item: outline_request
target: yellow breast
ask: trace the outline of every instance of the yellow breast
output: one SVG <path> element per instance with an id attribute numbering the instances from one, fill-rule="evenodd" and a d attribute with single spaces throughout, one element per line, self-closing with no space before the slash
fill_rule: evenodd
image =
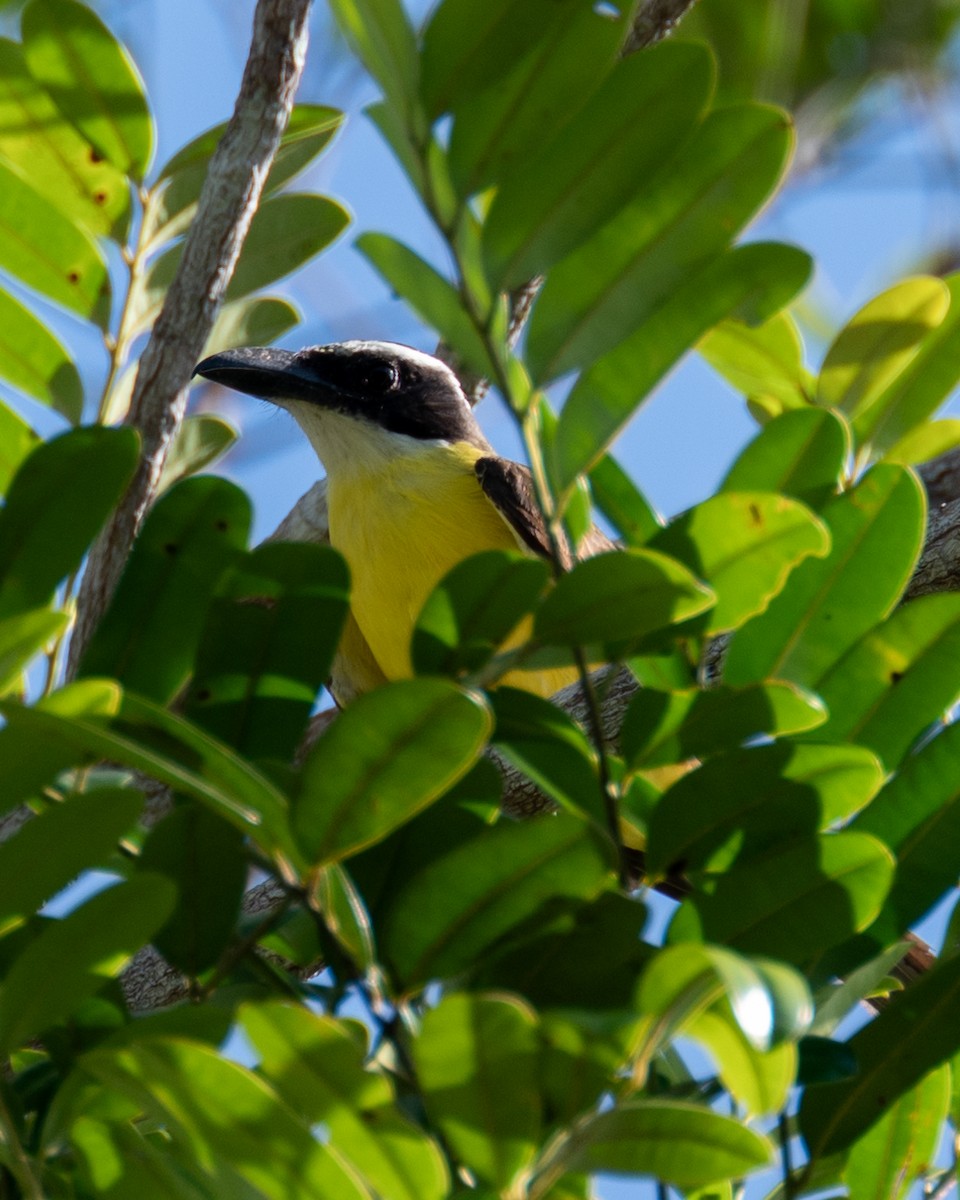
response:
<path id="1" fill-rule="evenodd" d="M 482 452 L 463 443 L 441 448 L 434 443 L 417 454 L 404 454 L 372 473 L 330 474 L 328 494 L 331 542 L 348 560 L 352 579 L 351 606 L 355 620 L 381 670 L 388 679 L 402 679 L 412 674 L 409 649 L 413 627 L 427 597 L 444 575 L 466 556 L 491 548 L 519 548 L 516 536 L 480 488 L 473 467 Z M 573 677 L 569 671 L 514 672 L 503 681 L 547 696 Z"/>

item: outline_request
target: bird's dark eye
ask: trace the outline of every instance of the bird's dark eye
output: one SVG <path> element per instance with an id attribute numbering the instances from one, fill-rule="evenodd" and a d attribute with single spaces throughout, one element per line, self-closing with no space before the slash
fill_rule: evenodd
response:
<path id="1" fill-rule="evenodd" d="M 398 384 L 398 372 L 396 366 L 391 363 L 384 362 L 365 365 L 358 373 L 357 383 L 360 389 L 370 394 L 383 394 L 393 389 Z"/>

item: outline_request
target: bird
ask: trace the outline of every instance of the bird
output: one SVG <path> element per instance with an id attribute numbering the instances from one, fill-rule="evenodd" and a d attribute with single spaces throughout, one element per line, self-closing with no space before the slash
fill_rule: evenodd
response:
<path id="1" fill-rule="evenodd" d="M 240 347 L 209 356 L 195 367 L 195 374 L 219 385 L 269 401 L 292 415 L 310 442 L 326 472 L 330 542 L 346 559 L 351 575 L 350 610 L 332 672 L 330 689 L 340 708 L 384 682 L 409 678 L 413 673 L 410 655 L 411 634 L 425 601 L 442 578 L 465 557 L 488 549 L 518 549 L 531 556 L 551 557 L 547 526 L 537 503 L 529 467 L 497 455 L 483 433 L 456 374 L 437 357 L 396 342 L 353 340 L 292 351 L 273 347 Z M 578 676 L 571 667 L 509 671 L 498 681 L 548 697 Z M 614 544 L 595 526 L 577 548 L 581 558 L 612 548 Z M 565 541 L 561 547 L 562 566 L 570 566 L 574 557 Z"/>

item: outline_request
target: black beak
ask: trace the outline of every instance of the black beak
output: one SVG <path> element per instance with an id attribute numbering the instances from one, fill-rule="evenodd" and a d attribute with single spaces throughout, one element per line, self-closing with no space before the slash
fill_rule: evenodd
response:
<path id="1" fill-rule="evenodd" d="M 195 367 L 194 374 L 239 392 L 272 401 L 316 397 L 318 382 L 297 360 L 294 352 L 273 348 L 249 347 L 225 351 L 206 358 Z"/>

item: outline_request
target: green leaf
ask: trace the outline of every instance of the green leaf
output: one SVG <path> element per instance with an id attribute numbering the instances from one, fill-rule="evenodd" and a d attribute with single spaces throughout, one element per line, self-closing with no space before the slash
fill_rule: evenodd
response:
<path id="1" fill-rule="evenodd" d="M 540 19 L 535 41 L 528 45 L 518 62 L 501 55 L 495 67 L 487 56 L 484 69 L 493 68 L 487 77 L 478 76 L 467 94 L 458 80 L 450 80 L 455 118 L 450 138 L 449 156 L 451 175 L 461 196 L 468 196 L 498 180 L 537 149 L 582 107 L 608 74 L 618 58 L 632 12 L 628 4 L 616 13 L 600 11 L 588 3 L 511 8 L 511 28 L 500 32 L 509 39 L 528 13 Z M 517 50 L 517 43 L 511 43 L 511 54 Z M 456 6 L 446 5 L 452 14 Z"/>
<path id="2" fill-rule="evenodd" d="M 0 928 L 4 933 L 19 925 L 46 901 L 83 871 L 103 864 L 115 851 L 118 840 L 135 824 L 143 806 L 143 795 L 135 789 L 103 788 L 80 794 L 74 794 L 28 821 L 16 834 L 0 846 Z"/>
<path id="3" fill-rule="evenodd" d="M 944 1064 L 921 1080 L 918 1085 L 898 1099 L 871 1130 L 854 1144 L 844 1170 L 851 1200 L 881 1200 L 902 1196 L 914 1181 L 926 1173 L 934 1162 L 950 1100 L 950 1065 Z"/>
<path id="4" fill-rule="evenodd" d="M 679 779 L 661 798 L 650 817 L 647 869 L 660 875 L 676 864 L 684 871 L 722 871 L 735 862 L 752 861 L 767 854 L 771 848 L 808 838 L 855 813 L 873 798 L 883 782 L 883 770 L 874 756 L 859 746 L 778 744 L 731 751 L 717 756 Z"/>
<path id="5" fill-rule="evenodd" d="M 950 292 L 950 307 L 944 319 L 923 338 L 916 353 L 869 410 L 858 416 L 855 428 L 865 456 L 883 457 L 908 433 L 930 417 L 949 395 L 960 378 L 960 274 L 955 274 L 944 280 Z"/>
<path id="6" fill-rule="evenodd" d="M 578 0 L 532 0 L 519 11 L 507 0 L 495 0 L 480 10 L 468 0 L 445 0 L 434 12 L 424 32 L 421 62 L 421 97 L 428 116 L 432 119 L 451 109 L 462 107 L 463 101 L 509 72 L 520 58 L 535 46 L 553 24 L 567 24 L 573 17 Z"/>
<path id="7" fill-rule="evenodd" d="M 83 404 L 83 389 L 79 374 L 64 346 L 33 313 L 7 292 L 0 288 L 0 377 L 30 397 L 52 407 L 74 424 L 80 420 Z M 0 441 L 9 460 L 16 461 L 16 450 L 7 450 L 7 431 L 0 429 Z M 30 438 L 22 434 L 17 436 L 12 429 L 14 448 L 25 447 L 30 444 Z M 11 414 L 9 421 L 20 419 Z"/>
<path id="8" fill-rule="evenodd" d="M 99 893 L 67 917 L 45 924 L 38 935 L 21 954 L 7 973 L 0 994 L 0 1045 L 5 1055 L 67 1017 L 84 1000 L 98 991 L 111 979 L 117 977 L 134 953 L 147 943 L 172 910 L 175 891 L 165 880 L 147 873 Z"/>
<path id="9" fill-rule="evenodd" d="M 249 500 L 237 486 L 225 480 L 211 476 L 185 480 L 161 498 L 151 511 L 136 542 L 111 603 L 84 653 L 79 670 L 83 676 L 110 675 L 144 696 L 165 703 L 172 699 L 186 683 L 213 593 L 223 573 L 239 555 L 245 545 L 251 516 Z"/>
<path id="10" fill-rule="evenodd" d="M 960 956 L 939 962 L 846 1043 L 860 1065 L 855 1078 L 806 1090 L 799 1111 L 800 1130 L 806 1142 L 811 1159 L 818 1160 L 849 1147 L 881 1119 L 894 1102 L 960 1049 L 960 1029 L 953 1018 L 960 1000 Z"/>
<path id="11" fill-rule="evenodd" d="M 634 1027 L 633 996 L 638 975 L 649 957 L 650 949 L 641 939 L 649 914 L 645 904 L 607 891 L 590 903 L 567 902 L 545 908 L 519 936 L 511 939 L 479 974 L 480 985 L 521 993 L 542 1011 L 575 1011 L 588 1030 L 599 1033 L 606 1027 L 612 1032 L 621 1020 Z M 568 1111 L 573 1117 L 578 1111 L 576 1095 L 595 1085 L 578 1077 L 577 1063 L 555 1059 L 550 1068 L 569 1082 L 575 1093 L 565 1098 L 550 1096 L 550 1110 Z M 581 1105 L 589 1108 L 610 1082 L 605 1077 L 595 1093 Z M 620 1052 L 621 1060 L 627 1055 L 625 1046 Z"/>
<path id="12" fill-rule="evenodd" d="M 662 271 L 651 258 L 651 278 L 641 278 L 622 311 L 600 312 L 606 292 L 596 296 L 600 319 L 589 324 L 578 360 L 586 369 L 569 394 L 561 414 L 554 453 L 554 475 L 560 486 L 566 486 L 578 472 L 590 468 L 673 364 L 715 323 L 742 306 L 758 307 L 763 314 L 789 301 L 805 283 L 811 268 L 810 258 L 797 249 L 773 243 L 753 243 L 720 253 L 663 288 Z M 550 276 L 557 307 L 572 313 L 584 284 L 582 275 L 571 270 L 566 279 L 560 268 Z M 585 257 L 580 268 L 588 269 Z"/>
<path id="13" fill-rule="evenodd" d="M 0 618 L 47 605 L 61 579 L 78 568 L 88 547 L 129 482 L 137 463 L 139 439 L 133 429 L 109 429 L 95 426 L 68 432 L 40 445 L 26 458 L 8 490 L 5 507 L 0 512 Z"/>
<path id="14" fill-rule="evenodd" d="M 712 60 L 703 45 L 664 41 L 640 55 L 631 55 L 619 62 L 578 113 L 546 143 L 512 167 L 496 193 L 484 226 L 484 256 L 491 283 L 497 291 L 519 286 L 543 272 L 590 238 L 596 229 L 620 213 L 676 146 L 684 141 L 703 114 L 713 85 Z"/>
<path id="15" fill-rule="evenodd" d="M 106 261 L 93 238 L 76 225 L 0 158 L 0 266 L 24 284 L 69 310 L 106 328 L 110 317 L 110 281 Z"/>
<path id="16" fill-rule="evenodd" d="M 141 856 L 142 868 L 167 878 L 176 889 L 177 903 L 170 917 L 153 937 L 153 944 L 173 967 L 192 977 L 214 966 L 231 939 L 246 886 L 248 868 L 243 833 L 200 805 L 182 803 L 152 828 L 145 842 Z"/>
<path id="17" fill-rule="evenodd" d="M 535 636 L 540 642 L 564 645 L 585 645 L 638 639 L 649 633 L 703 612 L 713 604 L 713 595 L 681 564 L 657 552 L 639 549 L 605 553 L 579 563 L 560 579 L 536 613 Z"/>
<path id="18" fill-rule="evenodd" d="M 721 483 L 722 492 L 766 491 L 779 493 L 797 498 L 817 509 L 836 492 L 842 478 L 850 448 L 849 428 L 840 416 L 828 410 L 808 408 L 783 414 L 771 420 L 741 453 Z"/>
<path id="19" fill-rule="evenodd" d="M 310 193 L 282 193 L 263 202 L 255 214 L 226 294 L 227 301 L 233 301 L 274 283 L 295 271 L 334 241 L 349 223 L 349 215 L 341 205 L 323 196 Z M 183 248 L 181 241 L 162 253 L 151 266 L 141 291 L 136 297 L 137 329 L 146 329 L 155 317 L 179 266 Z"/>
<path id="20" fill-rule="evenodd" d="M 481 1179 L 503 1192 L 508 1191 L 521 1172 L 530 1166 L 538 1150 L 542 1105 L 538 1085 L 539 1048 L 535 1014 L 519 998 L 497 993 L 481 994 L 448 993 L 424 1017 L 422 1028 L 411 1047 L 423 1100 L 430 1118 L 436 1122 L 455 1155 Z"/>
<path id="21" fill-rule="evenodd" d="M 11 408 L 0 401 L 0 495 L 5 495 L 15 474 L 29 454 L 37 445 L 40 439 L 30 426 Z"/>
<path id="22" fill-rule="evenodd" d="M 23 51 L 32 75 L 47 88 L 60 110 L 102 157 L 135 180 L 142 180 L 152 157 L 154 138 L 153 122 L 141 79 L 131 56 L 90 9 L 76 0 L 32 0 L 22 14 Z"/>
<path id="23" fill-rule="evenodd" d="M 803 344 L 795 323 L 789 315 L 780 312 L 758 326 L 752 326 L 741 320 L 729 319 L 721 323 L 704 337 L 697 346 L 698 352 L 729 384 L 749 398 L 761 397 L 768 406 L 772 404 L 784 411 L 796 410 L 810 404 L 814 388 L 813 381 L 803 362 Z"/>
<path id="24" fill-rule="evenodd" d="M 552 271 L 532 313 L 526 352 L 534 381 L 540 385 L 576 366 L 585 365 L 610 350 L 649 319 L 682 286 L 720 256 L 774 188 L 784 168 L 793 137 L 788 119 L 781 110 L 757 104 L 717 109 L 664 162 L 662 146 L 657 171 L 634 178 L 623 209 L 596 232 Z M 646 56 L 633 56 L 624 62 L 645 69 Z M 682 43 L 664 42 L 656 50 L 681 50 Z M 697 340 L 710 326 L 694 328 L 691 342 Z M 645 116 L 630 118 L 646 129 Z M 663 103 L 676 104 L 676 96 L 667 95 Z M 527 184 L 540 195 L 538 181 Z M 729 308 L 715 318 L 729 315 Z"/>
<path id="25" fill-rule="evenodd" d="M 243 1027 L 260 1056 L 260 1072 L 309 1125 L 325 1124 L 332 1149 L 375 1194 L 397 1200 L 441 1200 L 448 1195 L 449 1180 L 443 1156 L 435 1143 L 395 1106 L 393 1090 L 385 1076 L 364 1066 L 364 1049 L 342 1021 L 317 1015 L 298 1005 L 276 1002 L 244 1006 L 240 1013 Z"/>
<path id="26" fill-rule="evenodd" d="M 609 878 L 611 851 L 580 821 L 563 813 L 541 821 L 521 823 L 504 822 L 452 847 L 420 871 L 392 898 L 381 932 L 382 953 L 407 990 L 415 990 L 431 979 L 450 976 L 475 965 L 480 954 L 495 941 L 536 914 L 548 900 L 562 895 L 587 900 L 597 895 Z"/>
<path id="27" fill-rule="evenodd" d="M 489 713 L 478 697 L 444 681 L 423 679 L 393 682 L 363 696 L 345 710 L 314 745 L 304 765 L 293 820 L 298 842 L 307 858 L 315 864 L 338 860 L 376 841 L 433 802 L 469 769 L 484 745 L 492 724 Z"/>
<path id="28" fill-rule="evenodd" d="M 817 401 L 821 406 L 838 408 L 853 420 L 867 413 L 916 356 L 923 341 L 946 317 L 951 301 L 950 291 L 940 278 L 920 276 L 902 281 L 867 303 L 839 333 L 828 350 L 820 374 Z"/>
<path id="29" fill-rule="evenodd" d="M 46 202 L 95 235 L 123 236 L 130 214 L 130 187 L 122 172 L 93 149 L 57 107 L 52 97 L 28 69 L 21 45 L 0 38 L 0 156 L 17 171 Z"/>
<path id="30" fill-rule="evenodd" d="M 957 770 L 960 760 L 960 725 L 951 725 L 914 755 L 908 757 L 899 771 L 858 819 L 854 827 L 882 839 L 897 856 L 897 875 L 880 917 L 868 932 L 871 939 L 882 946 L 894 941 L 927 912 L 956 882 L 956 832 L 960 827 L 960 788 Z"/>
<path id="31" fill-rule="evenodd" d="M 940 420 L 927 422 L 916 426 L 897 440 L 883 456 L 885 460 L 912 465 L 926 462 L 956 448 L 960 443 L 960 419 L 948 418 Z"/>
<path id="32" fill-rule="evenodd" d="M 696 894 L 683 903 L 670 928 L 671 941 L 702 940 L 723 944 L 747 954 L 765 954 L 799 966 L 869 925 L 881 908 L 894 876 L 894 858 L 886 847 L 864 832 L 845 832 L 780 841 L 765 853 L 736 866 L 718 878 L 711 894 Z M 745 895 L 750 896 L 750 905 L 742 903 Z"/>
<path id="33" fill-rule="evenodd" d="M 297 862 L 287 826 L 285 797 L 266 777 L 194 725 L 142 698 L 124 696 L 122 714 L 109 726 L 106 719 L 115 712 L 119 690 L 113 681 L 85 680 L 58 691 L 31 709 L 7 700 L 0 703 L 13 743 L 1 742 L 0 762 L 8 745 L 13 769 L 7 773 L 15 803 L 65 767 L 104 759 L 140 771 L 176 790 L 199 800 L 239 828 L 268 853 L 281 851 Z"/>
<path id="34" fill-rule="evenodd" d="M 620 750 L 631 769 L 645 768 L 709 756 L 723 750 L 732 750 L 757 737 L 772 738 L 820 727 L 828 715 L 818 697 L 792 684 L 773 682 L 735 689 L 724 686 L 667 693 L 648 687 L 641 688 L 630 702 L 620 730 Z"/>
<path id="35" fill-rule="evenodd" d="M 199 135 L 174 155 L 163 168 L 149 199 L 144 217 L 149 243 L 153 248 L 185 232 L 195 215 L 197 202 L 212 156 L 228 127 L 226 121 Z M 299 103 L 292 110 L 264 187 L 265 197 L 270 195 L 301 172 L 330 142 L 343 122 L 344 114 L 330 107 Z"/>
<path id="36" fill-rule="evenodd" d="M 751 1044 L 737 1024 L 721 1004 L 697 1015 L 684 1033 L 705 1045 L 716 1063 L 720 1078 L 731 1095 L 745 1110 L 748 1117 L 778 1112 L 786 1105 L 790 1087 L 794 1084 L 797 1060 L 797 1048 L 788 1042 L 764 1051 L 759 1050 Z"/>
<path id="37" fill-rule="evenodd" d="M 615 459 L 608 454 L 601 458 L 591 470 L 589 477 L 590 488 L 596 507 L 619 531 L 627 545 L 637 547 L 646 543 L 662 526 L 661 520 L 653 507 Z"/>
<path id="38" fill-rule="evenodd" d="M 419 61 L 415 34 L 399 0 L 332 0 L 331 9 L 341 29 L 365 67 L 381 87 L 386 97 L 404 113 L 408 123 L 413 121 L 417 104 Z"/>
<path id="39" fill-rule="evenodd" d="M 469 366 L 484 377 L 495 377 L 496 373 L 483 342 L 464 307 L 461 297 L 451 283 L 405 245 L 385 234 L 365 233 L 357 239 L 356 246 L 383 277 L 391 288 L 410 303 L 423 319 L 437 331 L 447 344 L 453 347 Z"/>
<path id="40" fill-rule="evenodd" d="M 81 1115 L 69 1129 L 69 1141 L 77 1155 L 80 1178 L 105 1200 L 122 1200 L 123 1196 L 148 1196 L 153 1200 L 209 1200 L 210 1193 L 204 1186 L 200 1170 L 191 1170 L 171 1153 L 164 1143 L 155 1140 L 150 1131 L 141 1132 L 129 1123 L 104 1121 Z M 98 1087 L 98 1099 L 108 1093 Z"/>
<path id="41" fill-rule="evenodd" d="M 165 460 L 157 488 L 158 494 L 163 494 L 183 479 L 195 474 L 218 459 L 237 439 L 238 433 L 229 423 L 213 415 L 202 413 L 186 417 L 177 430 Z"/>
<path id="42" fill-rule="evenodd" d="M 545 562 L 529 558 L 517 552 L 491 549 L 464 560 L 444 577 L 428 598 L 414 628 L 411 650 L 414 668 L 420 674 L 438 673 L 454 675 L 461 671 L 476 671 L 488 661 L 501 644 L 531 610 L 547 584 L 549 570 Z"/>
<path id="43" fill-rule="evenodd" d="M 19 687 L 23 672 L 32 660 L 44 647 L 63 634 L 69 624 L 69 615 L 65 612 L 36 609 L 0 620 L 0 695 L 8 694 Z"/>
<path id="44" fill-rule="evenodd" d="M 866 634 L 822 679 L 818 688 L 831 716 L 818 735 L 830 740 L 853 740 L 875 751 L 891 771 L 897 767 L 918 737 L 952 707 L 960 691 L 955 666 L 960 656 L 960 596 L 950 593 L 926 595 L 899 607 L 888 619 Z"/>
<path id="45" fill-rule="evenodd" d="M 714 590 L 717 599 L 704 628 L 709 636 L 735 628 L 766 608 L 771 598 L 782 590 L 791 571 L 808 556 L 824 557 L 830 549 L 830 534 L 822 522 L 802 504 L 783 496 L 756 492 L 738 493 L 726 491 L 687 511 L 649 541 L 650 548 L 679 559 Z"/>
<path id="46" fill-rule="evenodd" d="M 184 1039 L 152 1037 L 128 1046 L 99 1048 L 81 1057 L 78 1070 L 135 1103 L 151 1120 L 171 1130 L 189 1165 L 202 1175 L 205 1196 L 261 1196 L 271 1200 L 314 1200 L 321 1196 L 347 1200 L 368 1200 L 369 1194 L 332 1151 L 320 1143 L 261 1076 L 221 1056 L 215 1048 Z"/>
<path id="47" fill-rule="evenodd" d="M 580 726 L 564 711 L 538 695 L 510 687 L 500 687 L 489 697 L 497 719 L 492 741 L 499 751 L 554 801 L 572 812 L 592 817 L 603 828 L 607 827 L 596 754 Z"/>
<path id="48" fill-rule="evenodd" d="M 318 692 L 328 675 L 348 610 L 349 577 L 346 563 L 332 547 L 305 543 L 267 543 L 243 558 L 223 582 L 210 608 L 199 644 L 186 707 L 187 716 L 249 757 L 290 761 L 302 736 Z"/>
<path id="49" fill-rule="evenodd" d="M 816 690 L 825 673 L 874 625 L 891 611 L 912 572 L 923 541 L 925 519 L 923 491 L 914 475 L 900 466 L 883 464 L 871 470 L 853 490 L 830 501 L 820 514 L 830 530 L 833 545 L 827 558 L 808 560 L 792 574 L 787 588 L 771 602 L 766 611 L 736 632 L 731 642 L 724 670 L 724 680 L 734 686 L 769 678 L 787 679 Z"/>
<path id="50" fill-rule="evenodd" d="M 578 1171 L 598 1171 L 612 1174 L 653 1176 L 664 1183 L 687 1189 L 743 1176 L 770 1163 L 773 1151 L 768 1140 L 739 1121 L 686 1102 L 666 1100 L 646 1100 L 622 1104 L 593 1116 L 556 1150 L 549 1162 L 550 1175 Z"/>
<path id="51" fill-rule="evenodd" d="M 202 352 L 205 357 L 224 350 L 241 346 L 268 345 L 296 326 L 301 319 L 298 310 L 286 300 L 274 297 L 253 296 L 227 303 L 221 310 Z"/>

